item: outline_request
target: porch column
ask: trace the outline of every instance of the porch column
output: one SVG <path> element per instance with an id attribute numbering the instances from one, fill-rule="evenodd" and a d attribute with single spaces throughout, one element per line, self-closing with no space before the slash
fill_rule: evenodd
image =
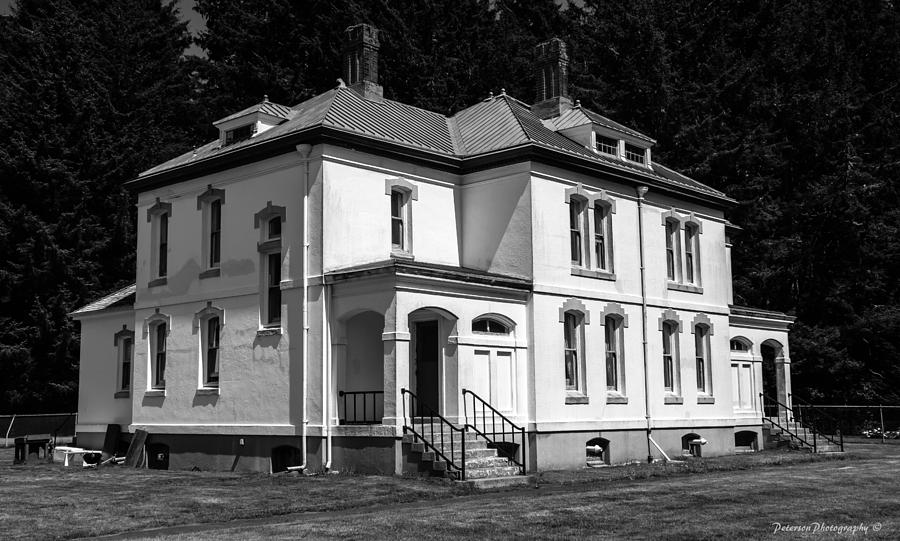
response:
<path id="1" fill-rule="evenodd" d="M 403 388 L 409 389 L 410 332 L 394 331 L 382 333 L 384 361 L 384 414 L 382 424 L 402 427 L 405 423 L 401 390 Z"/>
<path id="2" fill-rule="evenodd" d="M 775 359 L 776 384 L 777 400 L 786 406 L 791 407 L 788 398 L 790 392 L 790 388 L 788 384 L 789 380 L 789 369 L 790 371 L 789 359 L 782 355 L 778 355 Z M 779 419 L 783 418 L 788 421 L 792 416 L 787 408 L 779 406 Z"/>
<path id="3" fill-rule="evenodd" d="M 332 425 L 339 425 L 341 414 L 346 412 L 341 411 L 342 407 L 341 400 L 337 393 L 341 390 L 344 390 L 346 365 L 347 346 L 345 337 L 341 336 L 336 340 L 333 339 L 331 347 L 331 387 L 330 391 L 331 401 L 330 408 L 331 414 L 330 416 Z"/>

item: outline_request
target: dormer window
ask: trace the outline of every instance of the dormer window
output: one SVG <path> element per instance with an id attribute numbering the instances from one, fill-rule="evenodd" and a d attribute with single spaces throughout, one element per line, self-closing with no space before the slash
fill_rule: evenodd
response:
<path id="1" fill-rule="evenodd" d="M 645 156 L 645 149 L 626 143 L 625 146 L 625 156 L 626 160 L 637 163 L 644 164 L 646 163 Z"/>
<path id="2" fill-rule="evenodd" d="M 225 140 L 225 146 L 230 145 L 250 138 L 254 135 L 256 126 L 253 124 L 249 124 L 230 130 L 226 131 Z"/>
<path id="3" fill-rule="evenodd" d="M 597 152 L 611 156 L 617 156 L 618 140 L 597 134 L 596 137 L 595 148 Z"/>

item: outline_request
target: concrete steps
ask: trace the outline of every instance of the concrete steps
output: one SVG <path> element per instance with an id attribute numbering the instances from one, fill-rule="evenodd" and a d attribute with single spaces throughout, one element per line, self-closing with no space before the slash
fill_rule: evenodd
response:
<path id="1" fill-rule="evenodd" d="M 422 470 L 431 475 L 442 476 L 459 476 L 458 470 L 448 471 L 448 464 L 434 449 L 460 466 L 463 458 L 462 443 L 465 442 L 465 459 L 466 481 L 460 481 L 474 488 L 495 488 L 526 485 L 533 481 L 533 478 L 521 474 L 521 469 L 499 454 L 497 449 L 489 448 L 486 440 L 469 431 L 464 432 L 445 430 L 430 430 L 430 425 L 426 420 L 424 432 L 419 422 L 415 428 L 419 435 L 429 440 L 432 445 L 427 445 L 414 435 L 410 433 L 405 434 L 402 441 L 413 460 L 417 460 Z"/>
<path id="2" fill-rule="evenodd" d="M 798 423 L 768 416 L 767 420 L 779 423 L 781 427 L 764 423 L 764 434 L 767 434 L 765 441 L 765 449 L 771 449 L 790 447 L 813 451 L 812 445 L 814 438 L 812 431 Z M 816 446 L 815 453 L 829 453 L 842 452 L 839 445 L 832 443 L 822 434 L 815 434 Z M 833 439 L 833 435 L 827 435 Z M 799 442 L 798 438 L 804 440 Z"/>

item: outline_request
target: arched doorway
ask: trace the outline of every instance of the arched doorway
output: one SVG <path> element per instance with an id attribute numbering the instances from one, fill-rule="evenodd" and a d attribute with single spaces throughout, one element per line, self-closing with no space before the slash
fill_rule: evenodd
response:
<path id="1" fill-rule="evenodd" d="M 450 405 L 444 404 L 446 386 L 457 382 L 445 382 L 448 337 L 455 332 L 457 316 L 441 308 L 428 307 L 416 310 L 409 315 L 410 343 L 410 386 L 417 396 L 421 411 L 414 412 L 415 416 L 427 415 L 429 410 L 439 413 L 444 413 Z"/>
<path id="2" fill-rule="evenodd" d="M 784 363 L 783 346 L 778 342 L 774 340 L 766 340 L 761 344 L 760 351 L 763 360 L 762 365 L 763 393 L 769 398 L 774 399 L 783 404 L 787 404 L 787 398 L 784 379 Z"/>
<path id="3" fill-rule="evenodd" d="M 338 392 L 337 407 L 340 424 L 380 424 L 384 413 L 384 354 L 382 336 L 385 322 L 382 314 L 372 311 L 365 311 L 344 319 L 343 324 L 345 350 L 337 361 L 336 387 Z"/>

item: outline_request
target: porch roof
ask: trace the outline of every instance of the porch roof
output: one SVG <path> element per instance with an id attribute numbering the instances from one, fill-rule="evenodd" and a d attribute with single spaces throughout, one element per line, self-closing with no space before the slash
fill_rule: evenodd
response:
<path id="1" fill-rule="evenodd" d="M 391 259 L 343 269 L 325 273 L 325 283 L 333 283 L 379 275 L 392 275 L 403 274 L 444 279 L 453 281 L 530 291 L 533 285 L 530 279 L 495 273 L 475 269 L 395 259 Z"/>

